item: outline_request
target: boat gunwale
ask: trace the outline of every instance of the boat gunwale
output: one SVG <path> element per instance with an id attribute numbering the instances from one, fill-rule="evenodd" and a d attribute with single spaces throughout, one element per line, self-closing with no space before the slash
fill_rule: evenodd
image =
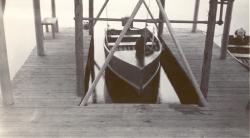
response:
<path id="1" fill-rule="evenodd" d="M 242 59 L 249 60 L 250 60 L 250 58 L 248 57 L 242 57 L 234 55 L 237 54 L 250 55 L 247 53 L 236 52 L 232 52 L 231 53 L 230 48 L 238 49 L 237 48 L 247 49 L 246 50 L 248 49 L 248 53 L 250 49 L 249 40 L 250 36 L 246 36 L 245 41 L 246 41 L 245 43 L 241 43 L 237 44 L 232 40 L 230 39 L 237 39 L 233 36 L 235 35 L 230 35 L 228 39 L 229 39 L 228 45 L 227 48 L 227 53 L 231 56 L 239 63 L 245 68 L 249 71 L 250 71 L 250 65 L 249 63 L 247 64 L 242 61 Z"/>
<path id="2" fill-rule="evenodd" d="M 120 78 L 122 79 L 132 86 L 138 90 L 142 89 L 146 89 L 144 88 L 152 81 L 159 71 L 160 69 L 160 61 L 157 66 L 157 68 L 154 72 L 152 76 L 144 83 L 143 82 L 143 86 L 141 87 L 138 86 L 132 82 L 131 82 L 117 72 L 112 67 L 109 63 L 108 65 L 108 68 Z M 156 41 L 157 42 L 153 42 L 155 43 L 159 46 L 159 50 L 155 50 L 154 52 L 156 52 L 157 56 L 155 56 L 155 57 L 148 65 L 151 63 L 152 63 L 156 60 L 159 59 L 160 55 L 161 55 L 162 47 L 161 40 L 160 42 L 159 38 L 150 31 L 149 31 Z M 105 32 L 105 41 L 104 39 L 105 46 L 104 44 L 105 51 L 110 52 L 110 49 L 108 47 L 110 42 L 106 41 L 108 40 L 108 31 L 110 31 L 106 29 Z M 125 63 L 135 67 L 141 71 L 147 67 L 147 65 L 143 66 L 144 67 L 138 66 L 136 66 L 130 63 L 125 61 L 114 55 L 114 57 Z M 132 31 L 138 32 L 144 29 L 136 29 L 138 30 L 134 30 Z M 118 30 L 112 29 L 113 30 L 117 31 L 117 32 L 122 30 Z M 118 48 L 119 47 L 117 47 L 116 52 Z M 119 36 L 119 34 L 116 35 Z M 111 42 L 114 43 L 116 42 Z"/>
<path id="3" fill-rule="evenodd" d="M 150 31 L 149 32 L 154 36 L 154 40 L 155 38 L 159 47 L 159 50 L 155 51 L 154 51 L 157 55 L 154 60 L 151 61 L 153 61 L 159 57 L 160 57 L 162 49 L 163 49 L 161 42 L 157 36 L 155 35 Z M 110 51 L 110 49 L 108 47 L 108 43 L 110 42 L 107 42 L 108 38 L 107 39 L 108 35 L 108 29 L 106 29 L 105 32 L 105 36 L 104 43 L 105 43 L 104 47 L 109 53 Z M 136 66 L 127 62 L 126 63 L 136 67 L 142 70 L 144 69 L 144 67 Z M 110 29 L 116 31 L 120 31 L 122 30 Z M 138 29 L 136 30 L 132 30 L 135 31 L 141 30 L 143 29 Z M 118 51 L 118 46 L 115 51 L 115 52 Z M 115 54 L 114 56 L 116 57 Z M 117 58 L 119 58 L 118 56 Z"/>

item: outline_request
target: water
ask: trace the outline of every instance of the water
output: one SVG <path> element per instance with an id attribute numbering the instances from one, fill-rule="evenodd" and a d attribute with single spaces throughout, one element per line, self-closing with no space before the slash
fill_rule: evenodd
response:
<path id="1" fill-rule="evenodd" d="M 5 17 L 5 29 L 7 42 L 7 46 L 10 70 L 11 78 L 13 78 L 24 62 L 35 45 L 35 33 L 34 26 L 32 0 L 8 0 L 6 4 Z M 177 20 L 179 19 L 184 20 L 192 20 L 195 0 L 170 0 L 166 2 L 166 10 L 170 19 Z M 239 1 L 235 1 L 232 21 L 231 26 L 231 33 L 233 33 L 235 29 L 242 27 L 246 29 L 249 34 L 249 0 L 241 0 Z M 121 17 L 130 15 L 133 8 L 137 1 L 133 0 L 121 1 L 123 0 L 110 0 L 107 10 L 104 11 L 101 17 L 110 17 L 108 18 L 116 17 L 120 18 Z M 56 1 L 57 15 L 60 27 L 74 27 L 74 4 L 72 0 Z M 95 53 L 95 58 L 101 66 L 104 60 L 103 47 L 102 49 L 103 43 L 104 30 L 108 23 L 113 27 L 119 26 L 121 23 L 105 22 L 98 22 L 96 25 L 95 32 L 96 36 L 95 41 L 96 46 Z M 161 72 L 161 74 L 160 89 L 161 101 L 171 103 L 179 101 L 174 91 L 165 74 Z M 202 0 L 200 4 L 199 20 L 207 20 L 209 0 Z M 51 15 L 50 4 L 50 0 L 41 0 L 42 17 L 46 17 Z M 154 0 L 146 0 L 150 7 L 155 18 L 158 17 L 159 10 Z M 216 26 L 216 31 L 215 42 L 220 45 L 220 42 L 223 26 Z M 143 5 L 135 18 L 150 18 Z M 105 0 L 96 0 L 94 11 L 96 15 Z M 88 16 L 88 0 L 83 0 L 84 10 L 84 16 Z M 173 24 L 173 27 L 186 28 L 191 28 L 192 24 Z M 101 103 L 103 100 L 105 95 L 98 92 L 97 98 Z M 104 80 L 103 80 L 98 84 L 97 89 L 103 91 Z M 206 31 L 206 25 L 198 25 L 198 29 Z M 136 24 L 133 26 L 144 27 L 145 24 L 134 23 Z"/>

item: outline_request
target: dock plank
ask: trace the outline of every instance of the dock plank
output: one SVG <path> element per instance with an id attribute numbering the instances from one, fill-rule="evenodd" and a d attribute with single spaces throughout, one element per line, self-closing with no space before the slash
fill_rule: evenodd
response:
<path id="1" fill-rule="evenodd" d="M 49 39 L 45 41 L 45 45 L 46 57 L 37 57 L 35 48 L 29 57 L 17 74 L 13 80 L 14 94 L 16 105 L 9 107 L 0 106 L 0 137 L 7 138 L 17 137 L 18 138 L 24 138 L 65 137 L 100 137 L 104 138 L 117 137 L 141 137 L 145 138 L 154 137 L 199 138 L 207 137 L 232 138 L 238 137 L 249 138 L 249 112 L 245 108 L 247 102 L 249 97 L 249 73 L 229 56 L 226 60 L 220 60 L 219 55 L 220 49 L 216 45 L 214 49 L 208 97 L 208 107 L 200 107 L 193 105 L 165 104 L 90 104 L 86 107 L 79 107 L 77 105 L 81 98 L 76 95 L 75 65 L 74 48 L 74 34 L 73 29 L 64 29 L 62 28 L 56 39 Z M 204 42 L 204 36 L 203 32 L 193 33 L 186 29 L 175 29 L 176 34 L 186 55 L 198 83 L 200 82 L 202 60 L 203 56 Z M 174 47 L 169 37 L 165 32 L 164 39 L 168 45 Z M 84 39 L 88 40 L 86 34 Z"/>

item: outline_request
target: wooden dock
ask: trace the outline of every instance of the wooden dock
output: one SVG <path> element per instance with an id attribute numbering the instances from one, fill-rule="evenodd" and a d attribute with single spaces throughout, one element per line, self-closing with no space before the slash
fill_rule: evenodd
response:
<path id="1" fill-rule="evenodd" d="M 142 138 L 151 137 L 188 137 L 193 138 L 222 137 L 226 138 L 233 137 L 249 137 L 249 112 L 245 109 L 249 96 L 249 73 L 234 60 L 230 56 L 225 60 L 219 60 L 220 51 L 219 47 L 214 46 L 211 74 L 208 97 L 209 107 L 200 107 L 189 105 L 165 104 L 91 104 L 88 106 L 77 106 L 80 100 L 76 93 L 75 61 L 74 50 L 74 34 L 73 29 L 61 29 L 56 39 L 46 40 L 45 45 L 46 57 L 37 57 L 35 48 L 23 66 L 17 74 L 13 81 L 15 105 L 10 107 L 0 107 L 0 137 L 6 138 L 19 137 L 29 138 L 38 137 L 144 137 Z M 183 47 L 185 54 L 199 83 L 201 71 L 205 36 L 200 32 L 191 34 L 190 30 L 180 29 L 176 30 L 177 37 Z M 171 47 L 173 47 L 168 35 L 164 35 L 167 44 Z"/>

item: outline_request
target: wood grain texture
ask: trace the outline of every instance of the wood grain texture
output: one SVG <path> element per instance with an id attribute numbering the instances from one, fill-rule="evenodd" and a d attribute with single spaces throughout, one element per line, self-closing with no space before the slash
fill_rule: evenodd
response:
<path id="1" fill-rule="evenodd" d="M 75 18 L 75 49 L 76 67 L 77 89 L 77 93 L 80 97 L 84 91 L 84 70 L 83 65 L 84 67 L 83 61 L 84 63 L 83 52 L 83 46 L 84 42 L 83 37 L 83 24 L 82 20 L 83 14 L 83 7 L 82 0 L 74 0 Z"/>
<path id="2" fill-rule="evenodd" d="M 228 1 L 226 12 L 225 19 L 225 21 L 224 26 L 222 39 L 221 46 L 221 54 L 220 58 L 223 59 L 225 59 L 227 54 L 227 49 L 229 38 L 230 29 L 232 17 L 233 8 L 234 0 L 232 0 Z"/>
<path id="3" fill-rule="evenodd" d="M 43 56 L 45 55 L 44 48 L 43 35 L 44 37 L 43 32 L 41 21 L 41 15 L 40 4 L 40 0 L 33 0 L 34 17 L 35 26 L 36 40 L 37 49 L 37 53 L 39 56 Z"/>
<path id="4" fill-rule="evenodd" d="M 204 96 L 207 97 L 209 85 L 209 80 L 211 67 L 212 57 L 214 39 L 215 27 L 216 23 L 217 7 L 218 1 L 216 0 L 210 0 L 209 3 L 208 23 L 207 27 L 205 45 L 204 51 L 204 55 L 202 67 L 202 72 L 201 79 L 200 88 Z"/>
<path id="5" fill-rule="evenodd" d="M 195 0 L 195 4 L 194 13 L 193 21 L 196 22 L 198 21 L 198 17 L 200 4 L 200 0 Z M 197 30 L 197 23 L 193 23 L 192 30 L 192 32 L 196 32 Z"/>
<path id="6" fill-rule="evenodd" d="M 3 104 L 6 105 L 10 105 L 14 103 L 12 91 L 12 89 L 10 77 L 9 67 L 8 60 L 7 49 L 5 35 L 4 24 L 3 15 L 3 11 L 2 6 L 3 8 L 5 3 L 5 1 L 0 1 L 0 84 L 2 99 Z"/>
<path id="7" fill-rule="evenodd" d="M 74 138 L 87 137 L 132 137 L 150 138 L 160 137 L 190 138 L 215 137 L 222 138 L 249 137 L 249 112 L 245 110 L 249 95 L 249 73 L 229 56 L 226 60 L 220 60 L 220 50 L 216 45 L 214 48 L 208 97 L 209 106 L 204 108 L 190 105 L 164 104 L 90 104 L 86 107 L 82 107 L 76 106 L 81 99 L 75 94 L 76 88 L 74 46 L 74 34 L 72 29 L 62 29 L 61 33 L 58 33 L 58 39 L 45 40 L 45 47 L 47 50 L 47 57 L 36 57 L 36 48 L 32 53 L 14 79 L 14 95 L 17 103 L 12 107 L 6 108 L 0 107 L 0 137 L 7 138 L 24 138 L 65 137 L 70 137 Z M 205 37 L 201 32 L 191 33 L 189 29 L 174 29 L 177 37 L 181 44 L 198 82 L 201 74 L 202 56 L 199 56 L 203 50 Z M 90 41 L 88 37 L 84 35 L 85 43 Z M 164 38 L 169 38 L 169 35 L 164 35 Z M 171 40 L 167 39 L 171 47 Z"/>

